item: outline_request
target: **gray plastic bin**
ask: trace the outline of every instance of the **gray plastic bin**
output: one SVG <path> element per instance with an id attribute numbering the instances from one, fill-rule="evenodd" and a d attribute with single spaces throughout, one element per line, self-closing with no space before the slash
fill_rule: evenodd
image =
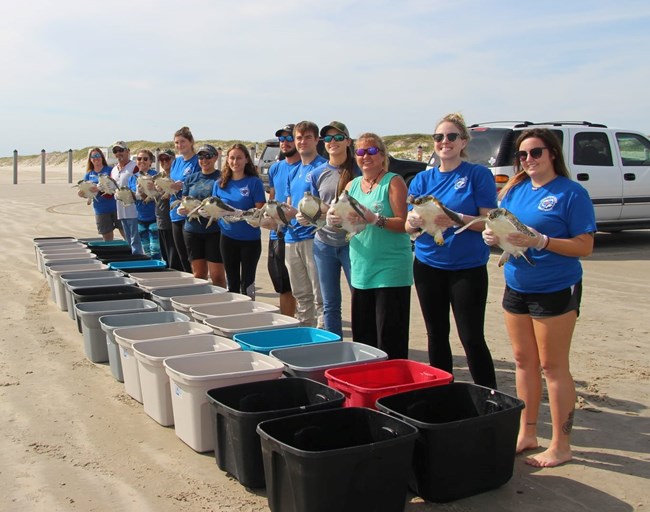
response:
<path id="1" fill-rule="evenodd" d="M 158 303 L 161 308 L 166 311 L 174 311 L 173 307 L 171 303 L 171 298 L 173 297 L 190 295 L 205 294 L 223 293 L 223 289 L 214 285 L 206 284 L 197 284 L 188 286 L 169 288 L 154 288 L 150 291 L 152 299 L 153 300 Z"/>
<path id="2" fill-rule="evenodd" d="M 65 272 L 58 275 L 53 275 L 53 283 L 55 295 L 55 301 L 61 310 L 62 311 L 67 311 L 68 305 L 68 300 L 66 297 L 66 288 L 65 283 L 69 281 L 83 279 L 109 278 L 116 277 L 123 277 L 122 273 L 118 271 L 112 271 L 107 269 L 92 270 L 69 272 Z"/>
<path id="3" fill-rule="evenodd" d="M 112 314 L 100 317 L 99 321 L 101 329 L 105 332 L 108 356 L 111 372 L 114 378 L 120 382 L 124 382 L 123 372 L 120 354 L 120 350 L 114 338 L 113 331 L 118 328 L 127 327 L 176 322 L 186 322 L 190 320 L 189 316 L 177 312 L 159 311 L 153 311 L 149 312 L 143 312 L 123 314 Z"/>
<path id="4" fill-rule="evenodd" d="M 293 376 L 308 378 L 326 384 L 328 379 L 323 375 L 327 369 L 344 366 L 348 366 L 370 362 L 386 360 L 389 356 L 385 352 L 377 348 L 359 342 L 340 342 L 338 343 L 326 343 L 300 346 L 271 350 L 270 355 L 282 361 L 286 368 L 285 372 Z"/>
<path id="5" fill-rule="evenodd" d="M 74 305 L 75 303 L 73 293 L 84 288 L 98 288 L 112 286 L 131 285 L 135 285 L 135 281 L 122 275 L 116 277 L 94 278 L 84 278 L 73 280 L 68 280 L 64 282 L 67 310 L 71 319 L 76 319 Z"/>
<path id="6" fill-rule="evenodd" d="M 144 299 L 125 299 L 125 300 L 86 302 L 79 303 L 75 305 L 76 311 L 82 323 L 82 330 L 84 341 L 84 349 L 86 356 L 93 363 L 108 362 L 108 353 L 107 349 L 106 336 L 99 323 L 99 318 L 114 313 L 122 313 L 157 310 L 157 305 L 152 301 Z"/>
<path id="7" fill-rule="evenodd" d="M 61 273 L 69 271 L 90 269 L 93 266 L 95 270 L 108 268 L 107 266 L 98 260 L 92 260 L 84 259 L 82 260 L 69 260 L 44 263 L 43 266 L 43 273 L 47 280 L 51 293 L 51 297 L 53 301 L 55 300 L 54 291 L 54 283 L 53 281 L 57 272 Z"/>

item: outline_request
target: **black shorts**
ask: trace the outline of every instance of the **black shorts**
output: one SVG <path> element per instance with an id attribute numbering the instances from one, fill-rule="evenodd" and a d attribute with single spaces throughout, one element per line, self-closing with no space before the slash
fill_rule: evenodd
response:
<path id="1" fill-rule="evenodd" d="M 209 233 L 194 233 L 183 230 L 183 237 L 187 250 L 189 261 L 198 260 L 206 260 L 213 263 L 221 263 L 223 262 L 220 250 L 220 231 Z"/>
<path id="2" fill-rule="evenodd" d="M 268 249 L 268 271 L 275 291 L 280 294 L 292 291 L 288 272 L 285 262 L 285 242 L 283 238 L 275 240 L 270 239 Z"/>
<path id="3" fill-rule="evenodd" d="M 535 318 L 544 318 L 562 315 L 575 309 L 579 316 L 582 291 L 582 282 L 580 281 L 572 286 L 559 291 L 547 293 L 520 293 L 506 286 L 502 302 L 502 305 L 505 311 L 515 314 L 527 314 Z"/>

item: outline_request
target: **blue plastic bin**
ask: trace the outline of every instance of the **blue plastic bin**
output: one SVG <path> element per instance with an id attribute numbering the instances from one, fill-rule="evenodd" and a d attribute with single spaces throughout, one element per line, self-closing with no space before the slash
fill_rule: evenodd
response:
<path id="1" fill-rule="evenodd" d="M 128 260 L 126 261 L 120 261 L 110 262 L 108 265 L 110 269 L 117 269 L 127 273 L 133 271 L 138 271 L 140 272 L 150 270 L 160 270 L 167 267 L 167 263 L 162 260 Z"/>
<path id="2" fill-rule="evenodd" d="M 340 336 L 325 330 L 308 327 L 295 327 L 291 328 L 278 329 L 263 331 L 258 331 L 235 334 L 233 339 L 241 345 L 242 350 L 255 351 L 260 353 L 269 354 L 271 350 L 312 344 L 335 342 L 342 340 Z"/>

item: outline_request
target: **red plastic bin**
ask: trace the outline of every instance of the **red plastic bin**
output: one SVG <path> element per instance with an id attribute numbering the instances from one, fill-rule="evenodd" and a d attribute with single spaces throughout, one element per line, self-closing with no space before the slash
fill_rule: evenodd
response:
<path id="1" fill-rule="evenodd" d="M 375 404 L 376 400 L 382 397 L 416 389 L 447 384 L 453 381 L 452 374 L 423 363 L 404 359 L 373 362 L 365 364 L 327 369 L 325 373 L 328 385 L 344 394 L 345 398 L 344 407 L 364 407 L 376 409 Z"/>

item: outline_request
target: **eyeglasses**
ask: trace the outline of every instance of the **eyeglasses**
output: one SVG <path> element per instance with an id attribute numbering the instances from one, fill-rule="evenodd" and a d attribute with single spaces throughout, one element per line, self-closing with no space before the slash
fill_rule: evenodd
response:
<path id="1" fill-rule="evenodd" d="M 445 134 L 437 133 L 432 135 L 432 137 L 435 142 L 441 142 L 444 140 L 445 136 L 449 142 L 454 142 L 462 135 L 459 133 L 451 133 Z"/>
<path id="2" fill-rule="evenodd" d="M 348 138 L 345 135 L 341 134 L 336 134 L 334 135 L 327 135 L 321 138 L 325 143 L 329 143 L 333 140 L 339 142 L 341 142 Z"/>
<path id="3" fill-rule="evenodd" d="M 167 156 L 161 156 L 158 158 L 159 162 L 167 162 L 171 161 L 171 158 Z"/>
<path id="4" fill-rule="evenodd" d="M 208 160 L 214 157 L 215 156 L 204 154 L 199 154 L 198 157 L 199 160 Z"/>
<path id="5" fill-rule="evenodd" d="M 94 153 L 90 155 L 90 158 L 102 158 L 102 155 L 98 153 Z"/>
<path id="6" fill-rule="evenodd" d="M 136 160 L 139 161 L 148 161 L 149 159 L 149 157 L 136 157 Z"/>
<path id="7" fill-rule="evenodd" d="M 381 151 L 378 147 L 372 146 L 368 148 L 359 148 L 354 151 L 356 155 L 361 157 L 367 154 L 373 156 L 377 154 Z"/>
<path id="8" fill-rule="evenodd" d="M 114 148 L 112 151 L 113 154 L 121 153 L 125 151 L 125 150 L 126 149 L 117 147 L 118 148 Z"/>
<path id="9" fill-rule="evenodd" d="M 537 148 L 532 148 L 529 152 L 525 151 L 517 151 L 515 154 L 515 158 L 521 161 L 527 160 L 529 154 L 534 159 L 538 159 L 543 155 L 543 150 L 548 149 L 547 147 L 535 147 Z"/>
<path id="10" fill-rule="evenodd" d="M 285 136 L 278 136 L 277 138 L 279 142 L 292 142 L 294 141 L 294 137 L 292 135 L 289 135 Z"/>

